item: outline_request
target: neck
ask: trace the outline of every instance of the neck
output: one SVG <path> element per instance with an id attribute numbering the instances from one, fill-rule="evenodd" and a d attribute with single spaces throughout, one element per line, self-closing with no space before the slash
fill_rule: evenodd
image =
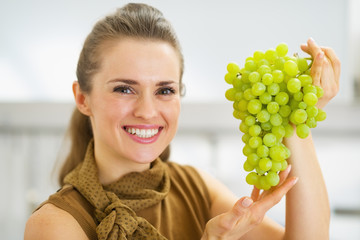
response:
<path id="1" fill-rule="evenodd" d="M 102 185 L 106 185 L 115 182 L 123 176 L 129 173 L 134 172 L 141 172 L 150 169 L 150 163 L 138 163 L 128 159 L 119 158 L 115 157 L 114 158 L 115 154 L 110 154 L 111 151 L 102 151 L 96 148 L 96 144 L 95 146 L 94 153 L 95 157 L 95 161 L 97 165 L 98 170 L 99 180 Z"/>

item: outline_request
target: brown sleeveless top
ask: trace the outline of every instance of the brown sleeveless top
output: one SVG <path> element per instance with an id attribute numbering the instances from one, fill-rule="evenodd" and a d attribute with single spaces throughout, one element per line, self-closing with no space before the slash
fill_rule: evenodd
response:
<path id="1" fill-rule="evenodd" d="M 189 166 L 183 166 L 170 161 L 166 163 L 170 179 L 170 190 L 168 194 L 160 203 L 136 212 L 136 215 L 144 218 L 158 230 L 162 235 L 168 239 L 200 239 L 204 231 L 206 222 L 210 219 L 210 208 L 211 204 L 208 190 L 201 177 L 195 169 Z M 72 185 L 66 185 L 56 193 L 50 196 L 48 200 L 41 204 L 39 208 L 45 204 L 50 203 L 71 214 L 78 222 L 90 240 L 97 240 L 96 228 L 98 224 L 94 214 L 94 208 Z"/>

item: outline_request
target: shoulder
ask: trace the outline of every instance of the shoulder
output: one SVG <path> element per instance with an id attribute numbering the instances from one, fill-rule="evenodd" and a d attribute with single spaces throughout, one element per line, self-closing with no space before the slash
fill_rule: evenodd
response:
<path id="1" fill-rule="evenodd" d="M 77 221 L 67 212 L 51 204 L 47 203 L 31 215 L 26 224 L 24 238 L 26 240 L 34 240 L 32 239 L 41 240 L 50 240 L 65 239 L 70 240 L 74 239 L 81 240 L 88 240 L 86 235 Z"/>

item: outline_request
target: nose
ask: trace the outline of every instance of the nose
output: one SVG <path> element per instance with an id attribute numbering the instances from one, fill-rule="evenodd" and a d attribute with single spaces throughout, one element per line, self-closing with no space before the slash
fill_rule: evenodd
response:
<path id="1" fill-rule="evenodd" d="M 154 118 L 157 114 L 157 108 L 156 99 L 150 94 L 144 94 L 138 98 L 135 106 L 134 113 L 135 117 L 146 119 L 146 120 Z"/>

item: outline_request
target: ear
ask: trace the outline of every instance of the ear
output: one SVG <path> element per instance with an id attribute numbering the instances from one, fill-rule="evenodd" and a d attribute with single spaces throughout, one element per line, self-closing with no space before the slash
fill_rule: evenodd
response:
<path id="1" fill-rule="evenodd" d="M 72 87 L 76 105 L 79 111 L 85 115 L 90 116 L 91 116 L 91 111 L 89 103 L 89 96 L 81 91 L 78 81 L 74 81 Z"/>

